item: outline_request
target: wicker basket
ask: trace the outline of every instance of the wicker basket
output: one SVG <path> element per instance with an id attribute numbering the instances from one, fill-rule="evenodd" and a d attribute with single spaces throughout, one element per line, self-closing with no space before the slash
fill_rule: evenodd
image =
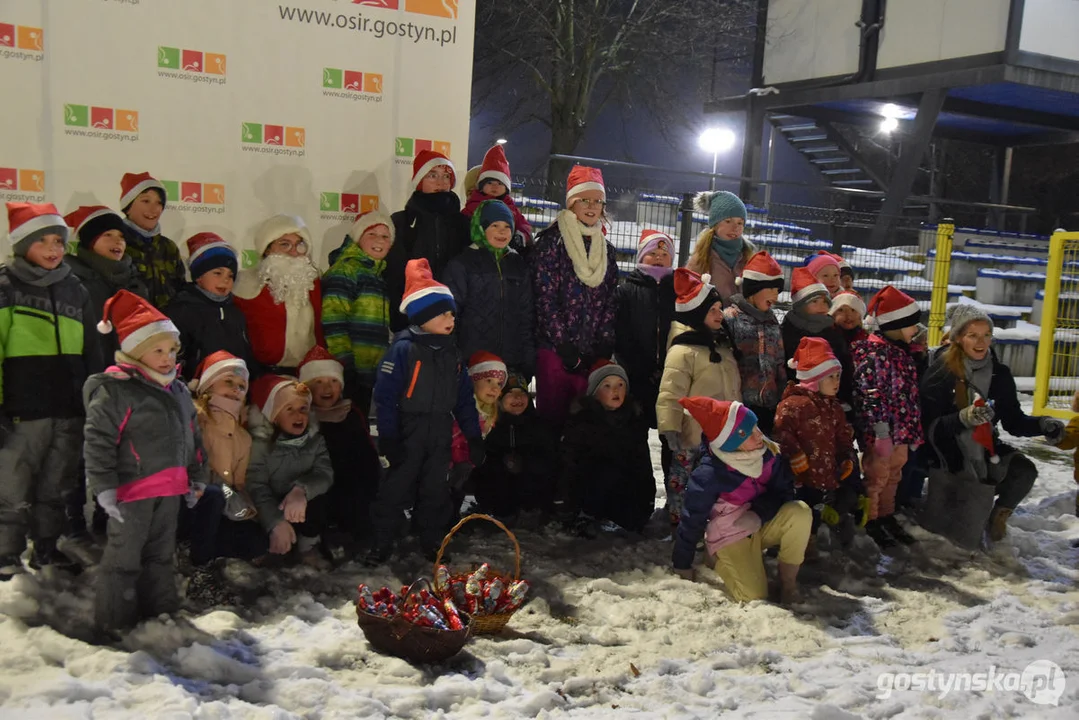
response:
<path id="1" fill-rule="evenodd" d="M 461 613 L 461 619 L 465 627 L 460 630 L 445 630 L 415 625 L 399 615 L 392 618 L 387 618 L 370 614 L 361 609 L 357 602 L 358 624 L 371 646 L 381 652 L 418 663 L 432 663 L 444 661 L 454 656 L 463 648 L 473 629 L 473 623 L 467 614 Z M 410 586 L 406 596 L 411 595 L 418 585 L 431 586 L 426 579 L 419 579 Z"/>
<path id="2" fill-rule="evenodd" d="M 520 579 L 520 566 L 521 556 L 519 544 L 515 536 L 503 523 L 491 516 L 484 514 L 472 514 L 461 519 L 444 538 L 434 563 L 435 591 L 443 597 L 450 597 L 450 588 L 438 586 L 437 569 L 441 565 L 442 557 L 453 537 L 465 524 L 474 520 L 486 520 L 496 525 L 508 536 L 513 543 L 515 554 L 515 565 L 513 576 L 490 567 L 488 574 L 489 579 L 500 578 L 504 587 L 508 589 L 510 585 Z M 472 619 L 472 635 L 491 635 L 501 633 L 513 615 L 520 608 L 515 608 L 509 611 L 487 615 L 475 615 Z M 465 580 L 472 571 L 451 574 L 451 580 Z"/>

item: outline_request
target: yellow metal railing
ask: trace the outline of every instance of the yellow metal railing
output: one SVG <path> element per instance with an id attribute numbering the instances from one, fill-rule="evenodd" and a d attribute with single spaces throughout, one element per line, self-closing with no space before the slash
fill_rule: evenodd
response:
<path id="1" fill-rule="evenodd" d="M 938 224 L 936 239 L 936 248 L 930 311 L 928 325 L 928 342 L 931 347 L 940 345 L 942 341 L 944 324 L 946 319 L 953 238 L 955 229 L 953 220 L 947 219 Z"/>
<path id="2" fill-rule="evenodd" d="M 1034 393 L 1034 414 L 1069 418 L 1074 415 L 1070 410 L 1072 396 L 1079 388 L 1079 280 L 1074 273 L 1079 269 L 1079 232 L 1056 231 L 1051 239 L 1041 317 L 1041 335 L 1038 343 Z"/>

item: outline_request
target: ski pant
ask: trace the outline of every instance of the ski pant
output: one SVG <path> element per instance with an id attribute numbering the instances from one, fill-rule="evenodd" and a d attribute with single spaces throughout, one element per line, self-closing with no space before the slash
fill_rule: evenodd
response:
<path id="1" fill-rule="evenodd" d="M 737 603 L 768 598 L 767 578 L 762 555 L 765 549 L 779 545 L 778 561 L 782 564 L 799 565 L 803 563 L 812 525 L 812 513 L 808 505 L 800 501 L 791 501 L 781 507 L 774 518 L 766 523 L 753 535 L 721 548 L 716 552 L 715 572 L 722 578 L 728 592 Z"/>
<path id="2" fill-rule="evenodd" d="M 684 494 L 693 471 L 698 463 L 700 452 L 700 446 L 688 448 L 684 448 L 674 453 L 670 465 L 670 471 L 666 476 L 666 505 L 671 525 L 675 525 L 679 523 L 684 503 Z"/>
<path id="3" fill-rule="evenodd" d="M 335 476 L 333 484 L 327 493 L 327 502 L 328 522 L 338 530 L 358 539 L 370 533 L 370 521 L 371 507 L 379 488 L 379 477 L 382 470 L 377 451 L 369 438 L 360 437 L 355 440 L 358 472 L 351 476 Z"/>
<path id="4" fill-rule="evenodd" d="M 501 458 L 491 458 L 473 471 L 472 478 L 475 484 L 476 499 L 484 510 L 500 517 L 512 516 L 523 510 L 534 509 L 548 511 L 552 510 L 555 494 L 555 485 L 554 478 L 535 472 L 525 471 L 516 474 L 504 469 Z"/>
<path id="5" fill-rule="evenodd" d="M 174 558 L 178 512 L 181 497 L 154 498 L 119 503 L 124 522 L 109 518 L 107 533 L 108 538 L 99 570 L 95 599 L 95 624 L 102 630 L 120 630 L 134 626 L 139 620 L 178 610 L 180 603 L 174 571 Z"/>
<path id="6" fill-rule="evenodd" d="M 576 398 L 585 394 L 588 382 L 587 375 L 567 372 L 564 367 L 557 353 L 551 350 L 539 349 L 537 353 L 536 382 L 536 408 L 541 417 L 548 421 L 553 430 L 559 434 L 568 416 L 571 403 Z"/>
<path id="7" fill-rule="evenodd" d="M 891 456 L 881 457 L 875 453 L 872 445 L 864 452 L 862 460 L 865 490 L 869 503 L 869 521 L 894 514 L 896 493 L 902 476 L 903 468 L 908 459 L 909 449 L 906 444 L 894 446 Z"/>
<path id="8" fill-rule="evenodd" d="M 237 521 L 225 517 L 226 500 L 220 485 L 212 484 L 207 486 L 202 496 L 194 508 L 181 507 L 180 514 L 181 531 L 177 535 L 190 541 L 190 562 L 196 566 L 204 565 L 216 558 L 221 557 L 251 560 L 269 553 L 269 536 L 256 519 Z"/>
<path id="9" fill-rule="evenodd" d="M 67 529 L 66 506 L 79 484 L 78 471 L 82 450 L 84 418 L 46 419 L 26 420 L 15 423 L 13 431 L 7 434 L 0 449 L 0 556 L 21 554 L 25 548 L 28 530 L 33 539 L 55 540 Z"/>
<path id="10" fill-rule="evenodd" d="M 451 464 L 451 447 L 453 416 L 448 414 L 402 414 L 403 448 L 399 458 L 392 458 L 390 467 L 381 480 L 376 500 L 371 510 L 377 548 L 391 549 L 396 541 L 402 522 L 402 515 L 407 508 L 414 507 L 413 525 L 417 527 L 424 550 L 437 549 L 453 523 L 454 511 L 448 479 L 448 471 Z"/>
<path id="11" fill-rule="evenodd" d="M 903 469 L 900 484 L 897 490 L 896 503 L 899 507 L 910 506 L 922 498 L 926 479 L 928 474 L 928 462 L 927 457 L 928 445 L 924 445 L 909 454 L 908 460 Z"/>

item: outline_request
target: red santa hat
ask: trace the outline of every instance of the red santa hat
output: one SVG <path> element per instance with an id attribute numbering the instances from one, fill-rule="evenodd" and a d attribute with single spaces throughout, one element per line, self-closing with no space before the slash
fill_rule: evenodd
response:
<path id="1" fill-rule="evenodd" d="M 189 254 L 187 262 L 193 282 L 207 272 L 216 268 L 224 267 L 230 269 L 235 277 L 238 270 L 238 254 L 236 250 L 217 234 L 210 232 L 202 232 L 194 235 L 186 241 Z"/>
<path id="2" fill-rule="evenodd" d="M 297 234 L 305 241 L 309 249 L 309 253 L 312 246 L 312 240 L 305 222 L 301 217 L 283 214 L 279 214 L 272 217 L 263 222 L 257 229 L 255 235 L 256 248 L 260 255 L 264 255 L 273 242 L 288 234 Z"/>
<path id="3" fill-rule="evenodd" d="M 406 314 L 411 324 L 419 326 L 446 312 L 456 312 L 456 305 L 452 294 L 448 287 L 434 280 L 428 261 L 422 257 L 408 261 L 405 270 L 405 290 L 400 307 L 400 312 Z"/>
<path id="4" fill-rule="evenodd" d="M 189 386 L 194 393 L 201 389 L 208 390 L 216 380 L 229 374 L 237 374 L 246 380 L 250 377 L 245 361 L 226 351 L 222 350 L 213 353 L 206 357 L 199 365 Z"/>
<path id="5" fill-rule="evenodd" d="M 451 187 L 456 185 L 456 178 L 454 166 L 450 159 L 443 154 L 432 150 L 423 150 L 414 158 L 413 165 L 412 190 L 418 190 L 423 178 L 430 172 L 437 167 L 444 166 L 448 167 L 451 175 Z"/>
<path id="6" fill-rule="evenodd" d="M 643 229 L 637 247 L 636 263 L 639 264 L 643 262 L 644 256 L 658 249 L 663 249 L 673 257 L 674 241 L 668 234 L 657 230 L 649 229 Z"/>
<path id="7" fill-rule="evenodd" d="M 772 288 L 781 291 L 785 284 L 782 270 L 780 266 L 768 252 L 763 250 L 753 254 L 744 267 L 742 275 L 736 279 L 736 284 L 740 285 L 744 297 L 748 298 L 765 289 Z"/>
<path id="8" fill-rule="evenodd" d="M 6 202 L 9 221 L 9 238 L 15 255 L 22 256 L 35 241 L 48 234 L 59 234 L 66 244 L 69 234 L 69 229 L 56 207 L 50 203 Z"/>
<path id="9" fill-rule="evenodd" d="M 867 308 L 867 312 L 881 331 L 896 330 L 917 325 L 921 317 L 921 309 L 915 300 L 891 285 L 887 285 L 878 292 L 871 300 Z"/>
<path id="10" fill-rule="evenodd" d="M 827 341 L 818 337 L 803 337 L 791 359 L 787 363 L 790 368 L 796 370 L 797 379 L 803 383 L 815 383 L 833 373 L 842 369 L 841 365 Z"/>
<path id="11" fill-rule="evenodd" d="M 382 225 L 388 229 L 391 245 L 395 238 L 395 229 L 391 218 L 387 215 L 379 210 L 373 210 L 356 216 L 355 220 L 349 232 L 349 236 L 354 242 L 358 242 L 360 238 L 369 229 Z"/>
<path id="12" fill-rule="evenodd" d="M 830 295 L 827 287 L 820 283 L 807 267 L 796 267 L 792 273 L 791 301 L 794 306 L 801 306 L 806 304 L 815 297 L 819 295 L 827 299 Z"/>
<path id="13" fill-rule="evenodd" d="M 485 180 L 494 180 L 500 182 L 506 187 L 507 191 L 511 188 L 510 167 L 502 145 L 495 145 L 488 150 L 484 157 L 480 172 L 477 179 L 477 189 L 482 190 Z"/>
<path id="14" fill-rule="evenodd" d="M 316 378 L 325 377 L 336 379 L 344 386 L 344 369 L 342 363 L 338 360 L 325 348 L 315 344 L 306 354 L 298 367 L 299 380 L 304 383 L 309 383 Z"/>
<path id="15" fill-rule="evenodd" d="M 832 299 L 829 314 L 834 316 L 838 310 L 843 307 L 848 307 L 853 309 L 858 312 L 859 316 L 864 318 L 867 310 L 864 300 L 856 292 L 844 290 L 838 293 Z"/>
<path id="16" fill-rule="evenodd" d="M 713 453 L 736 451 L 753 433 L 758 421 L 757 417 L 748 407 L 737 401 L 723 401 L 708 397 L 683 397 L 678 401 L 688 413 L 699 423 Z"/>
<path id="17" fill-rule="evenodd" d="M 835 267 L 838 272 L 840 270 L 839 257 L 825 250 L 821 250 L 814 255 L 809 256 L 805 261 L 805 265 L 813 275 L 815 277 L 823 270 L 828 267 Z"/>
<path id="18" fill-rule="evenodd" d="M 169 335 L 178 342 L 181 333 L 170 320 L 147 301 L 137 295 L 126 290 L 120 290 L 106 301 L 103 308 L 102 319 L 96 327 L 101 334 L 108 334 L 115 329 L 120 343 L 120 350 L 126 355 L 137 360 L 148 350 L 150 346 L 160 340 L 162 335 Z"/>
<path id="19" fill-rule="evenodd" d="M 717 290 L 710 282 L 711 278 L 709 274 L 700 275 L 693 271 L 683 268 L 677 268 L 674 273 L 674 287 L 676 295 L 675 311 L 679 313 L 688 313 L 700 309 L 714 292 L 716 295 L 715 300 L 719 300 Z M 708 302 L 708 308 L 712 304 Z"/>
<path id="20" fill-rule="evenodd" d="M 82 206 L 64 217 L 65 222 L 75 233 L 81 247 L 90 250 L 98 237 L 110 230 L 124 231 L 125 227 L 123 216 L 110 208 L 98 205 L 99 206 Z"/>
<path id="21" fill-rule="evenodd" d="M 310 389 L 295 378 L 271 374 L 262 376 L 253 383 L 250 391 L 252 403 L 271 424 L 283 408 L 292 401 L 310 402 L 311 396 Z"/>
<path id="22" fill-rule="evenodd" d="M 505 386 L 508 376 L 507 366 L 499 357 L 487 351 L 478 351 L 469 358 L 468 372 L 473 383 L 486 378 L 494 378 L 498 380 L 501 387 Z"/>
<path id="23" fill-rule="evenodd" d="M 605 201 L 606 197 L 603 177 L 600 169 L 575 164 L 568 175 L 566 204 L 567 208 L 571 206 L 575 196 L 588 191 L 600 191 L 601 199 Z"/>
<path id="24" fill-rule="evenodd" d="M 151 189 L 158 191 L 163 207 L 167 202 L 166 190 L 163 184 L 154 178 L 147 172 L 140 173 L 125 173 L 121 181 L 121 191 L 120 206 L 125 213 L 129 207 L 140 194 Z"/>

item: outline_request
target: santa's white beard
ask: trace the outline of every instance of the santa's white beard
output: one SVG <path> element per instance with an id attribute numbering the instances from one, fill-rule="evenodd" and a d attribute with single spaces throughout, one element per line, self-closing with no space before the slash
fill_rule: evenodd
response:
<path id="1" fill-rule="evenodd" d="M 258 270 L 259 281 L 268 287 L 276 303 L 294 307 L 310 303 L 309 294 L 314 289 L 314 282 L 319 276 L 319 272 L 307 256 L 292 257 L 287 255 L 275 254 L 261 260 Z"/>

